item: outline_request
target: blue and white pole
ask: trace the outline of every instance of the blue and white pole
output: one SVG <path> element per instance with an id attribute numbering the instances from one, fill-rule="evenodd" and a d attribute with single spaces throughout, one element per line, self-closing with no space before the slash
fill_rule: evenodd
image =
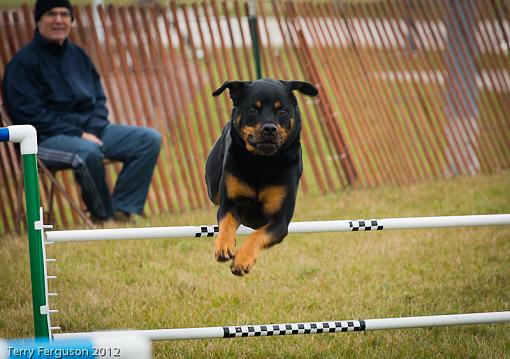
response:
<path id="1" fill-rule="evenodd" d="M 56 340 L 51 343 L 47 340 L 35 339 L 27 339 L 8 341 L 0 341 L 0 359 L 17 359 L 34 358 L 38 359 L 47 358 L 78 358 L 82 359 L 105 358 L 142 359 L 147 359 L 151 358 L 151 344 L 149 340 L 143 336 L 138 335 L 122 334 L 113 333 L 113 334 L 86 337 L 70 339 L 64 339 Z"/>

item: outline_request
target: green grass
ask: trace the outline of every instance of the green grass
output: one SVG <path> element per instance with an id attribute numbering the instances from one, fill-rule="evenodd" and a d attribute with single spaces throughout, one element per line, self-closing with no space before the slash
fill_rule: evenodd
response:
<path id="1" fill-rule="evenodd" d="M 506 310 L 510 309 L 510 260 L 510 228 L 506 227 L 473 228 L 295 235 L 288 236 L 282 244 L 263 252 L 252 273 L 242 279 L 231 275 L 227 264 L 216 263 L 213 258 L 213 241 L 208 239 L 185 239 L 67 244 L 49 247 L 49 256 L 57 259 L 56 264 L 50 264 L 50 273 L 59 277 L 50 289 L 60 294 L 51 304 L 62 311 L 52 317 L 55 324 L 70 332 L 126 328 L 144 329 L 372 318 Z M 154 344 L 155 358 L 184 358 L 363 357 L 369 358 L 420 357 L 460 357 L 501 358 L 510 356 L 510 328 L 508 324 L 385 331 L 361 333 L 219 340 L 160 342 Z M 344 219 L 439 215 L 510 213 L 510 171 L 499 174 L 425 183 L 406 188 L 386 188 L 338 193 L 321 197 L 302 195 L 299 199 L 294 220 Z M 31 302 L 26 239 L 3 238 L 0 242 L 0 288 L 0 338 L 32 336 Z M 151 218 L 140 225 L 214 224 L 215 213 L 213 209 L 163 218 Z"/>

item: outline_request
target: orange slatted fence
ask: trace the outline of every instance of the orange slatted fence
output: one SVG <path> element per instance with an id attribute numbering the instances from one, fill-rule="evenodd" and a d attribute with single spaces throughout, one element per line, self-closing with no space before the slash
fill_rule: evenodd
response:
<path id="1" fill-rule="evenodd" d="M 263 75 L 281 79 L 301 79 L 313 82 L 320 90 L 320 95 L 313 99 L 299 96 L 303 121 L 302 143 L 305 161 L 305 172 L 301 187 L 304 192 L 323 194 L 350 188 L 369 188 L 383 185 L 402 186 L 421 181 L 497 172 L 510 168 L 510 5 L 505 0 L 418 0 L 317 2 L 273 0 L 257 2 L 258 29 Z M 184 5 L 171 1 L 166 6 L 76 7 L 72 39 L 89 53 L 101 74 L 113 122 L 151 126 L 163 133 L 164 142 L 145 211 L 151 215 L 210 207 L 204 181 L 205 158 L 229 116 L 230 102 L 227 96 L 213 98 L 210 93 L 226 80 L 256 78 L 246 1 L 208 0 Z M 16 232 L 21 167 L 14 145 L 2 145 L 0 151 L 0 233 Z M 32 37 L 34 26 L 31 7 L 23 5 L 18 8 L 0 11 L 0 75 L 13 54 Z M 61 196 L 57 195 L 54 210 L 55 223 L 62 227 L 85 225 Z M 69 170 L 56 174 L 72 198 L 79 202 L 79 191 Z M 114 181 L 119 167 L 115 163 L 107 165 L 110 184 Z M 49 182 L 42 175 L 41 190 L 44 205 L 48 195 Z"/>

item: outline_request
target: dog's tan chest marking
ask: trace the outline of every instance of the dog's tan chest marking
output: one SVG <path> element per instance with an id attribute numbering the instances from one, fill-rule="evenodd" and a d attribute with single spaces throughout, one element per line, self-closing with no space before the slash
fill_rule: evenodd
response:
<path id="1" fill-rule="evenodd" d="M 255 189 L 244 182 L 238 178 L 232 175 L 227 175 L 225 181 L 227 196 L 230 199 L 234 199 L 239 197 L 256 198 L 256 193 Z"/>
<path id="2" fill-rule="evenodd" d="M 263 208 L 263 212 L 270 215 L 275 213 L 279 211 L 282 205 L 284 199 L 287 193 L 286 187 L 282 186 L 275 185 L 273 186 L 269 186 L 264 188 L 259 192 L 258 199 L 261 204 Z"/>

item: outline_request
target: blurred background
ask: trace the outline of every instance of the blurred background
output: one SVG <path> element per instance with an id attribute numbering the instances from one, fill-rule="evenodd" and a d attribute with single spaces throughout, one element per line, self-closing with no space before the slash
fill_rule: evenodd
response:
<path id="1" fill-rule="evenodd" d="M 305 193 L 319 194 L 384 186 L 404 186 L 425 181 L 500 172 L 510 167 L 510 121 L 509 2 L 502 0 L 289 1 L 253 1 L 256 6 L 249 14 L 249 3 L 241 0 L 213 1 L 202 2 L 169 2 L 144 5 L 105 1 L 101 4 L 75 1 L 72 39 L 88 52 L 101 73 L 112 121 L 156 127 L 164 136 L 164 145 L 145 211 L 149 216 L 210 207 L 205 188 L 204 173 L 205 158 L 230 115 L 231 102 L 227 95 L 215 99 L 210 94 L 226 80 L 255 79 L 260 65 L 261 75 L 281 79 L 301 79 L 313 82 L 321 91 L 317 98 L 300 97 L 303 125 L 304 175 L 300 189 Z M 0 232 L 10 232 L 20 227 L 24 204 L 17 192 L 22 188 L 19 162 L 12 147 L 1 146 L 0 151 L 0 175 L 5 185 L 0 189 Z M 34 27 L 31 2 L 0 11 L 0 75 L 12 55 L 32 37 Z M 83 210 L 79 194 L 69 170 L 53 173 L 63 190 L 57 192 L 51 180 L 43 178 L 42 197 L 52 221 L 64 226 L 83 225 L 83 220 L 69 204 L 72 200 Z M 114 164 L 108 167 L 112 181 L 120 169 Z"/>

